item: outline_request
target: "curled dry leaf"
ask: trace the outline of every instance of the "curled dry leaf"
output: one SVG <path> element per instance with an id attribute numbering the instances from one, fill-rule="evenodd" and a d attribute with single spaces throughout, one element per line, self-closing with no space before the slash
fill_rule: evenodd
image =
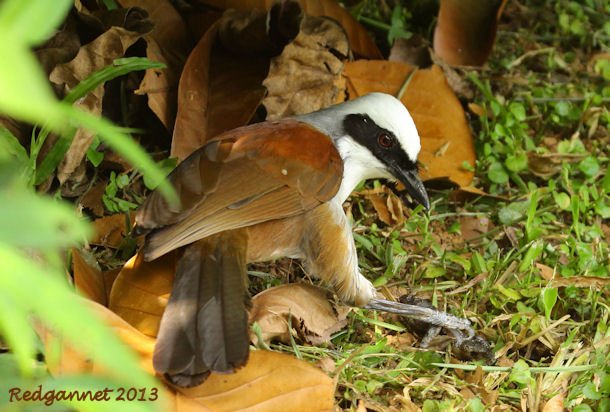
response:
<path id="1" fill-rule="evenodd" d="M 374 193 L 367 196 L 371 202 L 378 216 L 381 221 L 388 225 L 392 225 L 392 220 L 390 212 L 388 209 L 385 195 Z"/>
<path id="2" fill-rule="evenodd" d="M 446 62 L 453 65 L 482 65 L 487 59 L 492 49 L 495 38 L 497 23 L 507 1 L 503 0 L 490 0 L 482 3 L 477 0 L 441 0 L 437 24 L 434 35 L 434 51 Z"/>
<path id="3" fill-rule="evenodd" d="M 458 100 L 446 81 L 441 69 L 434 65 L 428 69 L 416 70 L 401 100 L 412 115 L 422 140 L 422 149 L 418 159 L 424 166 L 420 173 L 423 179 L 446 177 L 461 186 L 466 186 L 472 181 L 473 172 L 463 169 L 462 164 L 467 161 L 470 165 L 475 165 L 475 154 L 472 136 L 463 110 Z M 366 61 L 347 62 L 343 74 L 347 81 L 347 89 L 351 99 L 376 91 L 396 95 L 414 68 L 404 63 L 384 61 Z"/>
<path id="4" fill-rule="evenodd" d="M 106 32 L 88 44 L 82 47 L 75 58 L 69 62 L 58 66 L 51 72 L 50 79 L 53 83 L 64 86 L 66 94 L 80 82 L 96 71 L 110 64 L 117 58 L 122 57 L 127 49 L 140 38 L 142 34 L 126 30 L 120 27 L 113 27 Z M 68 151 L 58 167 L 57 177 L 61 183 L 65 182 L 81 163 L 94 137 L 92 133 L 83 129 L 79 129 L 76 134 Z M 104 86 L 100 85 L 85 97 L 75 104 L 77 106 L 96 115 L 101 115 Z"/>
<path id="5" fill-rule="evenodd" d="M 299 1 L 306 15 L 320 17 L 322 16 L 329 17 L 338 22 L 345 31 L 349 40 L 350 48 L 355 54 L 364 58 L 373 59 L 377 59 L 382 57 L 381 53 L 364 28 L 354 19 L 352 15 L 335 0 L 301 0 Z M 276 3 L 276 0 L 202 0 L 202 2 L 213 7 L 224 9 L 232 9 L 243 10 L 262 9 L 266 10 L 270 9 L 272 5 Z"/>
<path id="6" fill-rule="evenodd" d="M 276 338 L 285 343 L 290 343 L 290 333 L 289 326 L 297 330 L 298 335 L 310 343 L 317 344 L 330 341 L 330 335 L 344 327 L 346 323 L 347 308 L 333 309 L 328 298 L 328 293 L 325 289 L 305 284 L 289 284 L 268 289 L 255 296 L 252 300 L 252 308 L 250 314 L 250 323 L 257 322 L 262 331 L 262 338 L 267 342 Z M 255 342 L 258 338 L 252 333 L 251 338 Z"/>
<path id="7" fill-rule="evenodd" d="M 399 197 L 385 186 L 383 186 L 378 189 L 366 190 L 360 191 L 359 194 L 363 195 L 370 200 L 380 220 L 387 225 L 394 225 L 402 223 L 405 219 L 403 203 Z"/>
<path id="8" fill-rule="evenodd" d="M 406 63 L 418 67 L 429 67 L 432 63 L 430 53 L 428 40 L 418 34 L 416 34 L 407 39 L 403 38 L 397 38 L 391 48 L 388 60 Z"/>
<path id="9" fill-rule="evenodd" d="M 19 122 L 14 119 L 1 115 L 0 116 L 0 127 L 6 128 L 13 136 L 17 138 L 20 143 L 25 147 L 29 144 L 31 137 L 31 127 L 23 123 Z"/>
<path id="10" fill-rule="evenodd" d="M 106 285 L 103 274 L 93 256 L 85 251 L 79 251 L 73 248 L 72 251 L 72 259 L 74 282 L 77 289 L 87 298 L 104 306 L 107 306 L 107 296 Z"/>
<path id="11" fill-rule="evenodd" d="M 164 69 L 147 69 L 137 92 L 137 94 L 148 94 L 148 105 L 168 130 L 173 130 L 176 113 L 176 106 L 178 83 L 185 61 L 192 47 L 192 41 L 186 29 L 184 22 L 169 0 L 119 0 L 120 5 L 125 8 L 137 6 L 147 11 L 150 19 L 154 24 L 153 30 L 143 38 L 147 41 L 147 57 L 152 60 L 164 63 L 168 66 Z"/>
<path id="12" fill-rule="evenodd" d="M 63 64 L 75 58 L 79 50 L 81 43 L 77 30 L 77 20 L 76 13 L 70 13 L 64 22 L 63 27 L 59 30 L 48 40 L 34 51 L 37 58 L 48 75 L 59 64 Z"/>
<path id="13" fill-rule="evenodd" d="M 262 102 L 267 111 L 267 120 L 273 120 L 287 116 L 308 113 L 344 101 L 345 80 L 340 75 L 349 52 L 348 40 L 342 28 L 335 22 L 327 18 L 306 16 L 301 23 L 301 30 L 295 39 L 285 47 L 280 56 L 272 60 L 268 75 L 263 84 L 268 89 L 268 94 Z"/>

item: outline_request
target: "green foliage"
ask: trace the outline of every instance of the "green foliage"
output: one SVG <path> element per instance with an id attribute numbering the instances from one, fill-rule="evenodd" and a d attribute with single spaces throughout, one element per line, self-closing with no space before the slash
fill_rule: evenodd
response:
<path id="1" fill-rule="evenodd" d="M 391 46 L 398 39 L 408 39 L 413 35 L 408 29 L 412 16 L 408 8 L 403 6 L 398 1 L 391 10 L 386 4 L 381 5 L 376 1 L 365 0 L 359 3 L 351 9 L 351 12 L 357 20 L 367 26 L 387 33 L 387 44 Z"/>
<path id="2" fill-rule="evenodd" d="M 43 129 L 33 140 L 29 154 L 7 130 L 0 128 L 0 201 L 4 207 L 0 218 L 0 256 L 3 266 L 0 282 L 0 332 L 15 355 L 0 355 L 1 362 L 13 362 L 14 367 L 0 368 L 0 382 L 18 382 L 24 389 L 41 383 L 48 389 L 56 388 L 87 389 L 122 386 L 156 388 L 155 380 L 139 368 L 137 359 L 98 318 L 66 282 L 62 251 L 67 247 L 81 244 L 90 233 L 89 225 L 75 214 L 70 205 L 38 195 L 31 188 L 37 176 L 49 175 L 63 155 L 65 146 L 77 127 L 84 127 L 99 135 L 108 145 L 131 161 L 151 179 L 160 182 L 164 175 L 137 144 L 124 134 L 124 130 L 71 106 L 69 102 L 87 93 L 106 79 L 139 68 L 159 66 L 141 59 L 122 61 L 98 73 L 75 89 L 64 102 L 56 101 L 46 77 L 29 49 L 49 37 L 64 18 L 73 2 L 64 0 L 54 2 L 7 0 L 0 5 L 0 60 L 11 63 L 0 65 L 0 112 L 20 120 L 43 125 Z M 32 359 L 41 348 L 30 325 L 32 315 L 57 334 L 61 335 L 85 356 L 92 356 L 104 365 L 106 378 L 79 377 L 54 379 L 40 373 L 40 365 Z M 44 137 L 51 130 L 63 135 L 57 155 L 40 169 L 36 169 L 36 161 Z M 157 410 L 161 404 L 157 402 L 99 404 L 86 402 L 71 405 L 87 411 L 106 410 L 110 405 L 115 410 Z M 4 408 L 6 400 L 3 392 L 0 408 Z M 170 192 L 166 185 L 161 188 L 166 193 Z"/>

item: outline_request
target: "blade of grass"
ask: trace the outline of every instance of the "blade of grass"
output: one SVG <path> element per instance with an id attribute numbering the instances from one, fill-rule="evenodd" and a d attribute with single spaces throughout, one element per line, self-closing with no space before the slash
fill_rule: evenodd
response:
<path id="1" fill-rule="evenodd" d="M 126 74 L 134 71 L 145 70 L 151 68 L 165 68 L 164 64 L 156 62 L 140 57 L 131 57 L 127 58 L 116 59 L 113 63 L 93 73 L 70 91 L 63 101 L 71 104 L 82 98 L 99 86 L 109 81 Z M 49 152 L 45 157 L 37 168 L 36 175 L 35 184 L 38 185 L 45 181 L 53 172 L 58 166 L 67 153 L 75 135 L 75 129 L 68 133 L 62 134 Z M 39 134 L 39 139 L 46 139 L 50 130 L 46 126 Z"/>
<path id="2" fill-rule="evenodd" d="M 473 371 L 480 367 L 485 372 L 509 372 L 513 369 L 510 367 L 490 366 L 444 363 L 430 363 L 430 365 L 441 368 L 456 369 L 468 371 Z M 596 369 L 599 366 L 590 364 L 588 365 L 568 366 L 546 367 L 530 367 L 529 369 L 532 373 L 563 372 L 582 372 Z"/>

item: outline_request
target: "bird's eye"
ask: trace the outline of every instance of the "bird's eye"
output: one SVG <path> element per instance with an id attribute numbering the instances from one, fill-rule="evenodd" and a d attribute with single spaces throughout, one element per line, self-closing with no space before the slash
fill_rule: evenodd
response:
<path id="1" fill-rule="evenodd" d="M 379 145 L 384 148 L 389 148 L 393 146 L 394 144 L 394 139 L 390 134 L 383 132 L 378 135 L 377 140 Z"/>

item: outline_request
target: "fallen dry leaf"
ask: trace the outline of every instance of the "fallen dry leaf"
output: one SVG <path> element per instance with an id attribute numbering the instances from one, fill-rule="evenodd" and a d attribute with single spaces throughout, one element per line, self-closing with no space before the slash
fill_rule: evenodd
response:
<path id="1" fill-rule="evenodd" d="M 464 216 L 460 216 L 460 228 L 463 239 L 467 241 L 480 237 L 483 234 L 487 232 L 494 227 L 493 224 L 487 216 L 473 216 L 468 215 Z"/>
<path id="2" fill-rule="evenodd" d="M 128 216 L 124 214 L 116 214 L 102 217 L 93 221 L 94 231 L 94 235 L 89 243 L 91 244 L 115 248 L 119 248 L 122 244 L 125 238 L 129 228 L 134 220 L 135 212 L 131 212 Z"/>
<path id="3" fill-rule="evenodd" d="M 213 374 L 202 384 L 196 387 L 187 389 L 180 389 L 179 393 L 200 403 L 214 411 L 232 411 L 245 410 L 254 412 L 273 411 L 333 411 L 335 385 L 332 379 L 315 367 L 305 362 L 288 355 L 265 351 L 252 351 L 245 367 L 232 374 Z"/>
<path id="4" fill-rule="evenodd" d="M 487 1 L 482 3 L 477 0 L 441 0 L 437 23 L 434 35 L 434 51 L 446 62 L 452 65 L 483 65 L 491 52 L 494 42 L 498 20 L 506 4 L 506 0 L 499 0 Z"/>
<path id="5" fill-rule="evenodd" d="M 425 166 L 420 173 L 423 179 L 446 177 L 461 186 L 466 186 L 472 181 L 473 173 L 460 167 L 465 162 L 475 165 L 475 154 L 472 136 L 462 108 L 457 98 L 446 82 L 441 69 L 437 65 L 427 69 L 416 70 L 401 100 L 409 110 L 415 122 L 422 140 L 422 149 L 418 160 Z M 347 80 L 348 93 L 351 99 L 376 91 L 396 95 L 414 68 L 404 63 L 384 61 L 360 61 L 346 63 L 343 74 Z"/>
<path id="6" fill-rule="evenodd" d="M 371 201 L 372 204 L 381 221 L 388 225 L 394 225 L 402 223 L 406 218 L 404 211 L 403 201 L 391 190 L 385 186 L 380 186 L 382 187 L 370 190 L 362 190 L 357 193 L 362 195 Z"/>
<path id="7" fill-rule="evenodd" d="M 536 262 L 535 264 L 536 268 L 540 271 L 540 274 L 544 280 L 550 281 L 553 280 L 555 274 L 555 270 L 552 268 L 548 266 L 541 263 Z"/>
<path id="8" fill-rule="evenodd" d="M 273 12 L 265 13 L 261 11 L 240 12 L 233 10 L 225 12 L 220 21 L 217 40 L 210 63 L 207 135 L 208 139 L 226 131 L 248 124 L 254 115 L 266 92 L 262 84 L 269 70 L 270 56 L 285 46 L 281 41 L 277 45 L 270 36 L 271 31 L 278 32 L 277 26 L 293 26 L 292 31 L 298 32 L 298 20 L 294 20 L 291 15 L 285 14 L 277 17 L 285 20 L 272 19 Z"/>
<path id="9" fill-rule="evenodd" d="M 13 136 L 17 138 L 20 143 L 25 147 L 29 144 L 31 137 L 31 126 L 24 124 L 6 116 L 0 115 L 0 127 L 6 128 Z"/>
<path id="10" fill-rule="evenodd" d="M 562 169 L 562 162 L 576 163 L 583 159 L 586 155 L 582 154 L 571 154 L 553 153 L 541 154 L 530 152 L 528 154 L 528 166 L 530 171 L 535 175 L 544 179 L 548 179 L 560 173 Z"/>
<path id="11" fill-rule="evenodd" d="M 67 17 L 61 29 L 56 32 L 53 36 L 42 45 L 36 48 L 34 52 L 46 73 L 50 74 L 57 65 L 65 63 L 75 58 L 79 50 L 81 43 L 77 30 L 78 20 L 76 13 L 70 13 Z"/>
<path id="12" fill-rule="evenodd" d="M 268 95 L 264 98 L 263 103 L 267 111 L 267 120 L 274 120 L 288 116 L 307 113 L 318 110 L 343 101 L 344 95 L 345 81 L 340 75 L 349 54 L 349 47 L 347 38 L 342 28 L 335 22 L 327 18 L 306 16 L 301 23 L 301 30 L 295 39 L 285 47 L 280 56 L 272 60 L 268 75 L 263 84 L 268 89 Z"/>
<path id="13" fill-rule="evenodd" d="M 392 225 L 392 218 L 389 210 L 388 209 L 386 201 L 386 197 L 381 194 L 375 193 L 367 196 L 367 197 L 371 202 L 378 216 L 381 221 L 388 225 Z"/>
<path id="14" fill-rule="evenodd" d="M 338 22 L 345 31 L 349 40 L 350 48 L 355 54 L 364 58 L 377 59 L 382 57 L 381 53 L 364 28 L 354 19 L 352 15 L 335 0 L 301 0 L 300 3 L 306 15 L 319 17 L 324 16 L 329 17 Z M 275 0 L 202 0 L 202 2 L 215 8 L 244 10 L 261 9 L 268 10 L 275 2 Z"/>
<path id="15" fill-rule="evenodd" d="M 126 50 L 141 37 L 142 33 L 132 32 L 120 27 L 113 27 L 85 46 L 81 47 L 76 57 L 69 62 L 58 66 L 51 72 L 50 79 L 54 84 L 63 85 L 66 94 L 74 87 L 93 73 L 112 63 L 117 58 L 124 56 Z M 57 176 L 61 183 L 66 181 L 81 163 L 94 137 L 93 133 L 79 128 L 68 151 L 58 167 Z M 101 115 L 102 101 L 104 94 L 104 85 L 100 85 L 85 97 L 77 102 L 75 106 L 90 112 L 95 115 Z"/>
<path id="16" fill-rule="evenodd" d="M 119 274 L 122 269 L 121 267 L 113 269 L 103 272 L 102 273 L 102 277 L 105 285 L 106 297 L 106 301 L 109 302 L 110 300 L 111 291 L 115 281 Z"/>
<path id="17" fill-rule="evenodd" d="M 564 405 L 565 393 L 561 392 L 547 401 L 542 408 L 542 412 L 562 412 L 565 410 Z"/>
<path id="18" fill-rule="evenodd" d="M 333 410 L 335 386 L 333 380 L 320 370 L 305 362 L 289 355 L 259 350 L 251 352 L 248 364 L 233 374 L 213 374 L 199 386 L 187 389 L 164 388 L 159 384 L 164 402 L 169 402 L 170 407 L 162 409 L 176 412 L 197 411 L 233 411 L 237 410 L 264 411 L 291 410 Z M 66 375 L 84 373 L 96 375 L 103 374 L 103 367 L 96 359 L 85 357 L 68 345 L 52 332 L 39 325 L 37 330 L 45 347 L 45 353 L 50 354 L 46 359 L 50 372 L 54 375 Z M 155 339 L 145 335 L 110 310 L 90 301 L 82 300 L 94 310 L 107 325 L 128 345 L 135 350 L 140 359 L 141 368 L 150 374 L 155 375 L 152 365 L 152 355 L 155 343 Z"/>
<path id="19" fill-rule="evenodd" d="M 103 216 L 104 212 L 104 206 L 102 200 L 103 195 L 105 191 L 107 185 L 107 181 L 103 180 L 96 183 L 91 187 L 87 191 L 81 198 L 79 202 L 82 207 L 88 209 L 96 216 Z"/>
<path id="20" fill-rule="evenodd" d="M 177 115 L 171 145 L 171 157 L 182 159 L 204 144 L 207 138 L 205 131 L 207 127 L 207 102 L 209 75 L 208 70 L 210 63 L 211 49 L 216 36 L 216 32 L 219 26 L 218 22 L 213 25 L 199 41 L 187 59 L 179 82 Z"/>
<path id="21" fill-rule="evenodd" d="M 554 278 L 549 286 L 554 287 L 568 287 L 587 288 L 591 287 L 599 290 L 603 290 L 610 287 L 610 278 L 603 277 L 589 276 L 574 276 L 567 278 Z"/>
<path id="22" fill-rule="evenodd" d="M 178 252 L 171 252 L 151 262 L 145 262 L 140 253 L 133 257 L 126 263 L 114 282 L 110 295 L 108 307 L 131 325 L 147 336 L 156 337 L 162 315 L 166 306 L 173 283 L 176 263 L 178 258 Z"/>
<path id="23" fill-rule="evenodd" d="M 81 373 L 98 374 L 103 374 L 105 368 L 94 358 L 86 357 L 75 348 L 65 342 L 60 336 L 38 324 L 36 329 L 45 347 L 46 358 L 49 371 L 55 376 Z M 147 373 L 155 375 L 152 366 L 152 356 L 155 340 L 142 334 L 118 316 L 106 308 L 92 301 L 83 299 L 83 303 L 91 308 L 117 335 L 137 353 L 140 358 L 140 365 Z"/>
<path id="24" fill-rule="evenodd" d="M 178 96 L 178 113 L 172 141 L 172 156 L 182 159 L 201 146 L 209 139 L 225 131 L 247 124 L 253 116 L 265 93 L 262 83 L 267 73 L 269 60 L 265 53 L 249 54 L 247 47 L 240 47 L 238 41 L 247 42 L 251 36 L 249 29 L 252 25 L 264 32 L 259 37 L 265 36 L 264 30 L 265 26 L 256 24 L 265 20 L 265 15 L 255 12 L 250 13 L 251 19 L 229 11 L 219 21 L 215 23 L 201 39 L 187 60 L 180 81 Z M 231 32 L 230 51 L 225 44 L 229 40 L 221 41 L 224 37 L 229 36 L 226 32 Z M 231 24 L 237 20 L 241 23 L 241 33 Z"/>
<path id="25" fill-rule="evenodd" d="M 318 344 L 329 341 L 331 334 L 343 328 L 346 323 L 347 309 L 343 308 L 335 311 L 329 301 L 327 291 L 319 287 L 303 284 L 287 284 L 268 289 L 256 295 L 252 300 L 252 308 L 250 312 L 250 323 L 257 322 L 262 331 L 261 337 L 267 342 L 273 339 L 278 339 L 285 343 L 290 343 L 290 333 L 289 326 L 297 330 L 298 335 L 310 343 Z M 257 341 L 257 337 L 252 332 L 251 337 L 252 341 Z"/>
<path id="26" fill-rule="evenodd" d="M 177 108 L 176 106 L 178 83 L 185 61 L 192 47 L 192 41 L 186 29 L 184 22 L 169 0 L 118 0 L 119 4 L 125 8 L 137 6 L 147 11 L 150 19 L 154 24 L 153 30 L 143 38 L 147 41 L 147 58 L 167 64 L 166 69 L 147 69 L 137 92 L 137 94 L 148 94 L 148 104 L 150 108 L 169 131 L 173 130 Z"/>
<path id="27" fill-rule="evenodd" d="M 429 41 L 418 34 L 415 34 L 408 39 L 402 38 L 397 38 L 391 48 L 388 60 L 406 63 L 418 67 L 429 67 L 432 63 L 429 48 Z"/>
<path id="28" fill-rule="evenodd" d="M 74 282 L 77 289 L 85 296 L 89 299 L 102 305 L 107 307 L 107 293 L 103 275 L 94 257 L 85 251 L 79 251 L 73 247 L 72 252 L 72 259 Z"/>

